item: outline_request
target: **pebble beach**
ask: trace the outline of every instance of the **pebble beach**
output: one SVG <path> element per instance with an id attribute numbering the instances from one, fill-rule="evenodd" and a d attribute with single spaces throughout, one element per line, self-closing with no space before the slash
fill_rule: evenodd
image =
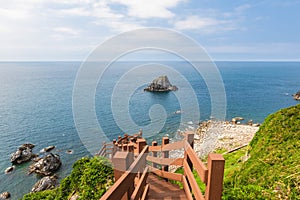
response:
<path id="1" fill-rule="evenodd" d="M 227 121 L 219 121 L 209 120 L 201 123 L 197 129 L 195 133 L 194 140 L 194 149 L 198 156 L 202 158 L 206 156 L 210 153 L 218 149 L 229 151 L 236 148 L 249 144 L 252 139 L 259 128 L 257 124 L 252 125 L 238 124 L 233 124 Z"/>

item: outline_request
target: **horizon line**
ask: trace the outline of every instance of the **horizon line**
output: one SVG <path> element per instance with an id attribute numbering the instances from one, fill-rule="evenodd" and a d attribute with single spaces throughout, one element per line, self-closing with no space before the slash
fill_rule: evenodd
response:
<path id="1" fill-rule="evenodd" d="M 219 59 L 221 60 L 211 60 L 214 62 L 300 62 L 300 58 L 299 60 L 283 60 L 285 59 L 279 60 L 246 60 L 248 59 L 242 60 L 233 60 L 235 59 L 229 60 L 223 60 Z M 46 60 L 0 60 L 0 63 L 9 62 L 85 62 L 85 60 L 71 60 L 73 59 L 67 60 L 48 60 L 44 59 Z M 161 59 L 155 60 L 150 59 L 148 60 L 120 60 L 117 62 L 137 62 L 154 61 L 161 61 L 168 62 L 172 61 L 181 62 L 186 62 L 183 60 L 165 60 Z"/>

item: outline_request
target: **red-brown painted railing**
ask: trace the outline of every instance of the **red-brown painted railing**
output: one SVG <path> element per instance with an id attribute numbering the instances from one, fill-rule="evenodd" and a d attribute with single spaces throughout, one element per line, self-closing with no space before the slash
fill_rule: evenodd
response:
<path id="1" fill-rule="evenodd" d="M 221 199 L 223 182 L 224 168 L 225 161 L 222 155 L 218 154 L 209 154 L 208 157 L 207 167 L 199 159 L 193 149 L 194 134 L 187 131 L 185 140 L 168 144 L 170 140 L 166 137 L 162 137 L 162 145 L 158 146 L 156 141 L 152 142 L 152 146 L 147 146 L 145 139 L 139 138 L 133 142 L 119 138 L 118 141 L 128 141 L 120 143 L 114 140 L 112 154 L 111 152 L 113 165 L 118 165 L 117 170 L 115 167 L 115 176 L 116 182 L 105 194 L 101 199 L 146 199 L 148 191 L 150 186 L 147 183 L 148 171 L 149 171 L 163 178 L 182 182 L 184 190 L 188 199 L 193 199 L 193 195 L 196 200 L 217 200 Z M 183 158 L 169 158 L 169 152 L 173 150 L 181 149 L 184 148 L 184 154 Z M 203 195 L 194 177 L 193 170 L 195 170 L 204 184 L 206 184 L 206 189 Z M 171 166 L 183 167 L 184 174 L 180 174 L 169 172 L 169 167 Z M 151 166 L 146 167 L 146 160 L 149 165 Z M 137 157 L 133 163 L 134 155 Z M 137 179 L 137 184 L 133 181 Z M 129 163 L 132 164 L 128 169 Z"/>
<path id="2" fill-rule="evenodd" d="M 157 146 L 157 144 L 155 141 L 151 144 L 156 144 L 149 147 L 149 154 L 147 157 L 147 161 L 152 163 L 150 171 L 163 178 L 169 179 L 182 182 L 184 189 L 188 199 L 193 199 L 191 194 L 193 194 L 195 199 L 206 200 L 212 200 L 221 199 L 222 193 L 223 182 L 224 168 L 225 161 L 222 155 L 216 154 L 209 154 L 208 159 L 208 163 L 207 168 L 200 160 L 193 149 L 194 134 L 187 131 L 185 140 L 168 144 L 167 139 L 163 138 L 161 146 Z M 168 155 L 171 150 L 181 149 L 184 148 L 184 158 L 168 158 L 164 155 Z M 166 170 L 170 165 L 174 165 L 183 167 L 184 171 L 184 175 L 169 172 Z M 205 194 L 202 193 L 194 177 L 193 170 L 195 170 L 199 176 L 202 182 L 206 184 Z M 158 169 L 157 166 L 161 166 L 161 169 Z M 157 155 L 162 155 L 161 157 L 157 157 Z"/>
<path id="3" fill-rule="evenodd" d="M 101 197 L 101 200 L 113 200 L 120 199 L 124 200 L 131 199 L 133 200 L 146 198 L 149 187 L 146 183 L 146 181 L 148 174 L 148 167 L 145 168 L 146 164 L 146 154 L 148 151 L 148 146 L 146 145 L 138 156 L 128 169 L 123 170 L 125 166 L 125 169 L 129 163 L 133 160 L 133 154 L 129 152 L 117 152 L 113 159 L 113 163 L 119 165 L 115 167 L 115 179 L 117 179 L 113 186 Z M 136 177 L 140 175 L 141 171 L 143 174 L 139 178 L 137 185 L 135 186 L 134 182 Z"/>

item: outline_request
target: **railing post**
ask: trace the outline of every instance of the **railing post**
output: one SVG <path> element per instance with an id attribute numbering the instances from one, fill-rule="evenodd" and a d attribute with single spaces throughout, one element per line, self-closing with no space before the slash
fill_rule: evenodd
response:
<path id="1" fill-rule="evenodd" d="M 143 139 L 137 139 L 137 154 L 138 152 L 137 156 L 138 155 L 142 152 L 144 148 L 147 144 L 145 139 L 141 138 Z M 141 174 L 140 176 L 140 170 L 139 168 L 137 177 L 140 178 Z"/>
<path id="2" fill-rule="evenodd" d="M 116 138 L 115 140 L 114 138 L 113 143 L 112 149 L 113 147 L 112 152 L 111 158 L 113 158 L 114 154 L 118 151 L 116 142 Z"/>
<path id="3" fill-rule="evenodd" d="M 162 140 L 162 149 L 165 145 L 169 144 L 169 138 L 167 137 L 163 137 Z M 169 156 L 169 151 L 162 151 L 162 158 L 168 158 Z M 168 171 L 168 166 L 162 166 L 162 171 Z"/>
<path id="4" fill-rule="evenodd" d="M 134 145 L 131 143 L 129 143 L 127 149 L 129 150 L 127 151 L 133 154 L 134 154 Z"/>
<path id="5" fill-rule="evenodd" d="M 123 148 L 122 146 L 123 150 L 122 148 L 123 151 L 127 151 L 128 145 L 129 144 L 123 144 Z"/>
<path id="6" fill-rule="evenodd" d="M 116 153 L 112 159 L 112 162 L 114 167 L 114 171 L 115 183 L 123 174 L 130 166 L 133 162 L 134 158 L 133 159 L 133 154 L 128 152 L 124 152 L 118 151 Z M 126 200 L 130 199 L 130 195 L 131 195 L 134 188 L 134 182 L 132 182 L 131 185 L 122 198 L 122 200 Z"/>
<path id="7" fill-rule="evenodd" d="M 157 152 L 155 151 L 153 151 L 152 154 L 153 157 L 157 157 Z M 157 142 L 155 141 L 153 141 L 152 144 L 152 146 L 157 146 Z M 157 164 L 156 163 L 152 163 L 152 167 L 157 168 Z"/>
<path id="8" fill-rule="evenodd" d="M 138 154 L 142 152 L 142 151 L 147 144 L 145 139 L 137 139 L 137 150 Z"/>
<path id="9" fill-rule="evenodd" d="M 194 144 L 194 133 L 190 131 L 187 131 L 185 134 L 185 139 L 187 143 L 187 146 L 185 148 L 192 148 L 193 150 Z M 186 151 L 186 149 L 185 150 L 184 155 L 184 159 L 185 159 L 191 171 L 193 172 L 193 164 L 188 155 Z M 191 180 L 187 180 L 187 184 L 188 184 L 190 191 L 191 189 L 190 183 L 189 181 Z M 184 170 L 184 176 L 187 176 L 185 169 Z"/>
<path id="10" fill-rule="evenodd" d="M 190 131 L 189 131 L 187 132 L 186 133 L 186 140 L 188 144 L 189 144 L 192 149 L 194 148 L 194 133 Z M 185 153 L 185 157 L 188 164 L 191 170 L 192 172 L 193 170 L 193 165 L 190 159 L 186 154 L 186 151 Z M 189 148 L 188 146 L 187 148 Z"/>
<path id="11" fill-rule="evenodd" d="M 205 200 L 220 200 L 222 196 L 223 180 L 224 173 L 224 169 L 225 161 L 222 155 L 218 154 L 209 154 L 208 157 L 208 182 L 206 187 L 205 196 Z"/>

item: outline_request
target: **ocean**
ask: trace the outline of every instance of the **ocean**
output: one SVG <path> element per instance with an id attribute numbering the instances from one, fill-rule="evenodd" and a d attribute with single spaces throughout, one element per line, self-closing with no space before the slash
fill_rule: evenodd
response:
<path id="1" fill-rule="evenodd" d="M 27 175 L 29 163 L 18 165 L 12 174 L 5 175 L 4 170 L 11 165 L 10 160 L 10 154 L 16 151 L 18 146 L 27 142 L 35 144 L 34 153 L 38 154 L 41 149 L 50 145 L 57 146 L 52 152 L 60 155 L 63 165 L 57 173 L 59 177 L 63 178 L 69 174 L 72 168 L 72 164 L 79 158 L 93 154 L 101 147 L 102 142 L 101 138 L 93 142 L 94 146 L 88 149 L 85 145 L 90 141 L 83 141 L 84 134 L 78 133 L 77 129 L 81 122 L 74 121 L 72 96 L 74 85 L 81 62 L 0 62 L 0 69 L 0 192 L 9 191 L 12 195 L 12 199 L 18 199 L 30 191 L 33 185 L 40 177 L 33 174 Z M 148 141 L 157 140 L 166 134 L 171 138 L 178 139 L 178 130 L 195 129 L 200 121 L 219 116 L 212 116 L 212 104 L 210 91 L 204 79 L 186 62 L 164 61 L 162 65 L 174 67 L 184 78 L 180 81 L 166 71 L 171 83 L 178 87 L 179 91 L 164 93 L 154 93 L 144 92 L 143 88 L 147 85 L 133 85 L 140 81 L 148 82 L 156 77 L 158 73 L 148 66 L 147 74 L 135 69 L 135 76 L 125 76 L 130 72 L 131 66 L 141 65 L 144 63 L 130 62 L 120 62 L 111 66 L 99 81 L 95 91 L 95 113 L 100 126 L 106 138 L 113 139 L 125 132 L 129 134 L 137 133 L 140 127 L 144 127 L 143 132 L 147 137 Z M 225 90 L 226 98 L 226 120 L 239 116 L 245 118 L 245 122 L 252 120 L 256 123 L 262 123 L 265 117 L 277 110 L 297 104 L 291 95 L 300 90 L 300 62 L 215 62 L 221 75 Z M 176 94 L 190 90 L 194 93 L 181 99 Z M 193 96 L 194 94 L 199 104 L 195 107 Z M 67 154 L 66 150 L 73 150 L 73 154 Z M 189 85 L 184 84 L 184 80 L 188 81 Z M 183 114 L 188 117 L 182 119 Z M 201 111 L 195 114 L 197 110 Z M 184 109 L 180 106 L 184 105 Z"/>

